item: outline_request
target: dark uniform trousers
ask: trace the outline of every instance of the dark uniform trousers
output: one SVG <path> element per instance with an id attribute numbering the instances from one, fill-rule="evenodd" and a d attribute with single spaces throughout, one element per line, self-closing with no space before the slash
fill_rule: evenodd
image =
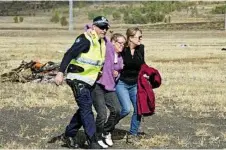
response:
<path id="1" fill-rule="evenodd" d="M 96 131 L 96 129 L 94 117 L 92 110 L 92 105 L 93 101 L 91 97 L 91 86 L 83 82 L 82 82 L 75 80 L 66 80 L 68 85 L 70 86 L 72 90 L 76 101 L 79 108 L 72 118 L 69 124 L 66 128 L 65 135 L 70 137 L 74 137 L 82 125 L 84 127 L 85 133 L 88 137 L 90 140 L 93 137 Z"/>

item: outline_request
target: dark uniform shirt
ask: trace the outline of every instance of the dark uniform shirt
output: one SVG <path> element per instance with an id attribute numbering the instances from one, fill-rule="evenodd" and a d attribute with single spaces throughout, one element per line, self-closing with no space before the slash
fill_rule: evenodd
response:
<path id="1" fill-rule="evenodd" d="M 59 71 L 64 73 L 67 67 L 71 60 L 75 58 L 81 53 L 87 53 L 89 51 L 90 45 L 90 41 L 86 38 L 84 34 L 80 34 L 82 35 L 79 35 L 70 49 L 65 53 L 61 63 Z"/>
<path id="2" fill-rule="evenodd" d="M 138 75 L 142 64 L 144 63 L 144 44 L 143 46 L 142 44 L 136 47 L 135 48 L 134 54 L 132 57 L 131 52 L 129 47 L 125 47 L 122 53 L 123 60 L 124 64 L 124 66 L 119 79 L 127 84 L 136 84 L 137 82 Z"/>

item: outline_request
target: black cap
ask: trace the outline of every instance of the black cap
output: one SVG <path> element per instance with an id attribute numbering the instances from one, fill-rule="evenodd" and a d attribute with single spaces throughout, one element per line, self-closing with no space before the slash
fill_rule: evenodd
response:
<path id="1" fill-rule="evenodd" d="M 96 25 L 98 27 L 105 27 L 109 28 L 110 26 L 108 20 L 103 16 L 97 16 L 99 17 L 95 17 L 93 20 L 93 25 Z"/>

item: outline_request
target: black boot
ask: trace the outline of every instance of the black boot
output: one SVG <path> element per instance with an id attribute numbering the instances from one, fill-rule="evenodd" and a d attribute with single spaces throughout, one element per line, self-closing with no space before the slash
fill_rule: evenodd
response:
<path id="1" fill-rule="evenodd" d="M 76 137 L 69 137 L 64 135 L 62 139 L 64 143 L 65 143 L 68 148 L 77 149 L 79 149 L 80 148 L 78 143 L 77 142 Z"/>
<path id="2" fill-rule="evenodd" d="M 91 138 L 87 137 L 88 140 L 87 140 L 89 148 L 90 149 L 104 149 L 98 144 L 97 139 L 95 135 L 94 134 Z"/>

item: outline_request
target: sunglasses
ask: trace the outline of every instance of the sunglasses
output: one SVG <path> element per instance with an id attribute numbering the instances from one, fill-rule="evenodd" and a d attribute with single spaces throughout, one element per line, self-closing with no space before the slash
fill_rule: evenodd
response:
<path id="1" fill-rule="evenodd" d="M 134 38 L 138 38 L 140 41 L 142 38 L 142 36 L 136 37 L 135 35 Z"/>
<path id="2" fill-rule="evenodd" d="M 102 30 L 106 30 L 106 31 L 110 28 L 107 26 L 96 26 Z"/>

